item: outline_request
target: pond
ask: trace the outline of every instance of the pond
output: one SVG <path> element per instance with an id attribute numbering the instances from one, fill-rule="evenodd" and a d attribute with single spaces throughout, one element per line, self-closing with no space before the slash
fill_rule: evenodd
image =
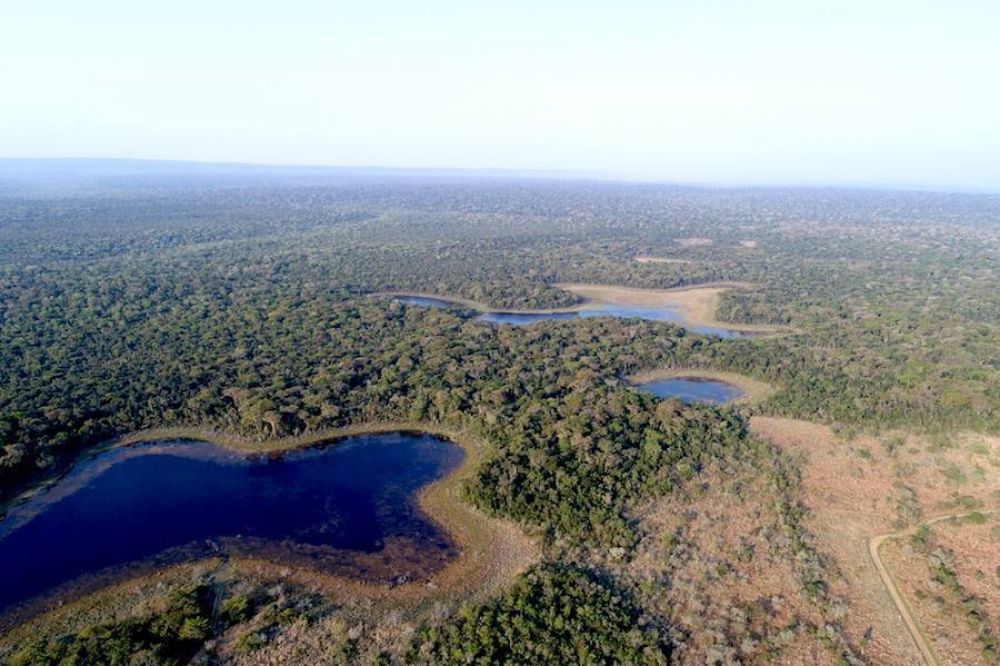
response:
<path id="1" fill-rule="evenodd" d="M 696 333 L 723 338 L 747 337 L 744 332 L 717 326 L 688 325 L 680 311 L 674 308 L 626 305 L 596 301 L 592 301 L 577 309 L 551 312 L 515 311 L 487 311 L 477 316 L 476 320 L 492 324 L 503 325 L 525 326 L 548 320 L 565 320 L 596 317 L 635 318 L 653 321 L 662 321 L 676 323 Z M 393 300 L 408 305 L 421 307 L 442 308 L 455 307 L 455 303 L 446 299 L 417 295 L 396 295 Z"/>
<path id="2" fill-rule="evenodd" d="M 457 304 L 450 301 L 442 299 L 430 297 L 410 295 L 403 295 L 392 298 L 396 301 L 408 305 L 423 307 L 428 307 L 442 309 L 453 307 Z"/>
<path id="3" fill-rule="evenodd" d="M 744 392 L 736 386 L 720 380 L 698 377 L 672 377 L 663 379 L 638 383 L 637 387 L 659 398 L 677 398 L 687 404 L 696 403 L 703 403 L 717 405 L 730 402 L 744 396 Z"/>
<path id="4" fill-rule="evenodd" d="M 465 455 L 459 446 L 429 435 L 394 433 L 351 437 L 329 445 L 287 452 L 279 456 L 249 458 L 204 442 L 177 440 L 109 450 L 77 465 L 62 481 L 13 509 L 0 525 L 0 568 L 5 574 L 0 590 L 0 608 L 9 607 L 61 586 L 73 589 L 81 579 L 104 578 L 216 553 L 256 555 L 349 576 L 384 582 L 427 576 L 457 554 L 447 536 L 418 510 L 415 501 L 416 490 L 454 469 Z"/>
<path id="5" fill-rule="evenodd" d="M 665 321 L 679 324 L 696 333 L 724 338 L 744 337 L 743 333 L 729 329 L 711 326 L 692 326 L 687 324 L 682 314 L 674 308 L 635 306 L 593 302 L 578 310 L 558 312 L 544 312 L 536 313 L 511 311 L 507 312 L 488 312 L 478 316 L 478 320 L 495 324 L 528 325 L 546 320 L 560 320 L 596 317 L 637 318 L 654 321 Z"/>

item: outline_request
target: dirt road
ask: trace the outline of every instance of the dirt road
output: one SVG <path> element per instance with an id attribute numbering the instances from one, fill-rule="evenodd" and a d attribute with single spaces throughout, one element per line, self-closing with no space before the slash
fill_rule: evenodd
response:
<path id="1" fill-rule="evenodd" d="M 932 518 L 910 528 L 896 532 L 877 535 L 869 540 L 869 552 L 873 562 L 883 582 L 902 617 L 907 628 L 926 664 L 935 666 L 941 663 L 928 640 L 921 630 L 906 601 L 880 556 L 879 549 L 886 541 L 914 534 L 920 528 L 947 520 L 964 518 L 976 513 L 985 514 L 996 514 L 998 510 L 985 510 L 943 515 Z"/>

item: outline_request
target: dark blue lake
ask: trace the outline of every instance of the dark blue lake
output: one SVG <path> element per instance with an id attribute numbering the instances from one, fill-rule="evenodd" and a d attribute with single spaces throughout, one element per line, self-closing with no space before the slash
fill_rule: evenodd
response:
<path id="1" fill-rule="evenodd" d="M 741 397 L 745 394 L 738 387 L 722 381 L 710 379 L 693 377 L 676 377 L 636 384 L 639 388 L 659 398 L 676 398 L 688 404 L 697 402 L 717 405 L 726 403 Z"/>
<path id="2" fill-rule="evenodd" d="M 415 491 L 457 467 L 464 454 L 459 446 L 428 435 L 396 433 L 354 437 L 325 446 L 288 452 L 277 457 L 251 459 L 203 442 L 171 441 L 111 450 L 82 462 L 53 487 L 12 510 L 0 525 L 0 569 L 5 575 L 0 590 L 0 608 L 6 608 L 86 575 L 110 576 L 115 569 L 145 561 L 151 567 L 215 553 L 250 554 L 322 568 L 333 573 L 382 580 L 427 575 L 456 554 L 448 538 L 416 508 Z"/>
<path id="3" fill-rule="evenodd" d="M 676 323 L 696 333 L 724 338 L 743 337 L 741 332 L 718 327 L 706 326 L 691 326 L 686 324 L 680 312 L 672 308 L 632 306 L 595 303 L 579 310 L 564 312 L 544 313 L 488 312 L 478 316 L 478 320 L 495 324 L 528 325 L 547 320 L 564 320 L 578 318 L 603 317 L 628 318 L 637 318 L 654 321 L 666 321 Z"/>

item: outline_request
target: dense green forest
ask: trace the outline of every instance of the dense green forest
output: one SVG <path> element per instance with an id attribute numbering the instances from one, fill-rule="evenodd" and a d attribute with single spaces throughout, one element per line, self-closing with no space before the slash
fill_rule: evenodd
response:
<path id="1" fill-rule="evenodd" d="M 444 322 L 404 321 L 396 305 L 367 303 L 364 295 L 382 290 L 405 289 L 456 295 L 504 307 L 566 305 L 577 297 L 552 285 L 572 281 L 664 287 L 718 280 L 749 280 L 760 288 L 729 293 L 719 315 L 737 321 L 792 323 L 801 334 L 752 343 L 703 341 L 696 361 L 761 376 L 785 387 L 767 407 L 777 413 L 843 423 L 1000 429 L 996 350 L 1000 292 L 994 288 L 998 257 L 996 197 L 897 193 L 691 190 L 652 186 L 522 182 L 428 182 L 417 178 L 243 187 L 230 183 L 109 183 L 38 200 L 7 194 L 0 206 L 0 430 L 4 476 L 19 468 L 50 465 L 60 451 L 138 427 L 167 423 L 211 423 L 267 435 L 337 424 L 360 417 L 361 401 L 382 409 L 372 376 L 385 383 L 414 380 L 355 344 L 369 325 L 418 347 L 423 335 L 441 335 Z M 601 374 L 662 361 L 632 345 L 596 371 Z M 641 264 L 632 260 L 636 253 L 683 257 L 692 264 Z M 521 334 L 469 326 L 460 335 L 478 339 Z M 652 336 L 675 336 L 664 326 L 634 336 L 643 344 L 663 348 Z M 628 336 L 635 323 L 611 321 L 600 324 Z M 711 245 L 677 246 L 676 238 L 711 238 Z"/>
<path id="2" fill-rule="evenodd" d="M 585 572 L 551 568 L 529 572 L 495 602 L 469 609 L 454 621 L 439 627 L 427 628 L 415 639 L 406 661 L 430 664 L 577 663 L 668 664 L 669 646 L 660 630 L 640 624 L 640 609 L 618 590 L 605 584 Z"/>
<path id="3" fill-rule="evenodd" d="M 422 630 L 409 647 L 409 658 L 428 663 L 552 662 L 659 663 L 669 658 L 670 631 L 642 613 L 628 590 L 601 574 L 601 554 L 611 547 L 630 552 L 642 535 L 633 515 L 638 506 L 696 478 L 704 467 L 730 459 L 759 460 L 773 455 L 746 433 L 746 409 L 714 409 L 655 399 L 630 388 L 624 377 L 645 368 L 699 366 L 740 372 L 775 384 L 780 389 L 756 410 L 857 428 L 974 429 L 1000 433 L 1000 196 L 834 190 L 718 190 L 618 183 L 446 178 L 339 173 L 128 175 L 27 179 L 0 168 L 0 496 L 6 498 L 55 472 L 94 445 L 138 429 L 174 425 L 206 427 L 263 439 L 379 420 L 430 421 L 478 433 L 489 445 L 487 458 L 466 490 L 470 500 L 494 514 L 513 518 L 542 541 L 550 564 L 525 576 L 499 598 Z M 673 324 L 613 319 L 552 321 L 521 328 L 483 324 L 462 308 L 441 310 L 402 305 L 378 292 L 408 290 L 461 297 L 504 308 L 566 306 L 578 298 L 554 285 L 575 282 L 666 288 L 722 280 L 753 283 L 722 298 L 720 320 L 791 325 L 787 336 L 724 340 L 692 334 Z M 172 626 L 141 620 L 37 648 L 53 660 L 86 662 L 97 636 L 112 646 L 125 639 L 160 657 L 189 649 Z M 796 506 L 780 495 L 795 552 L 808 553 L 808 540 L 796 534 Z M 812 570 L 801 581 L 820 607 L 827 608 L 821 577 Z M 794 480 L 775 463 L 775 484 L 783 493 Z M 636 255 L 678 259 L 673 263 L 639 263 Z M 849 656 L 851 648 L 833 640 L 834 651 Z"/>

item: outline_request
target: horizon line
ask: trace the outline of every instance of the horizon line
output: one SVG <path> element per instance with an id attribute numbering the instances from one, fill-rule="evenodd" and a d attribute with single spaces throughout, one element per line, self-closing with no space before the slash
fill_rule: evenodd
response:
<path id="1" fill-rule="evenodd" d="M 165 165 L 187 166 L 211 168 L 246 168 L 265 171 L 302 170 L 372 172 L 387 172 L 398 176 L 432 174 L 474 178 L 478 176 L 545 180 L 580 181 L 645 184 L 708 189 L 831 189 L 877 191 L 889 191 L 993 195 L 1000 195 L 1000 188 L 923 183 L 921 184 L 859 181 L 855 182 L 809 181 L 775 179 L 758 181 L 738 180 L 679 180 L 656 176 L 632 173 L 591 170 L 525 168 L 511 167 L 419 166 L 360 165 L 213 160 L 143 157 L 102 157 L 80 156 L 40 157 L 0 156 L 0 163 L 93 163 Z"/>

